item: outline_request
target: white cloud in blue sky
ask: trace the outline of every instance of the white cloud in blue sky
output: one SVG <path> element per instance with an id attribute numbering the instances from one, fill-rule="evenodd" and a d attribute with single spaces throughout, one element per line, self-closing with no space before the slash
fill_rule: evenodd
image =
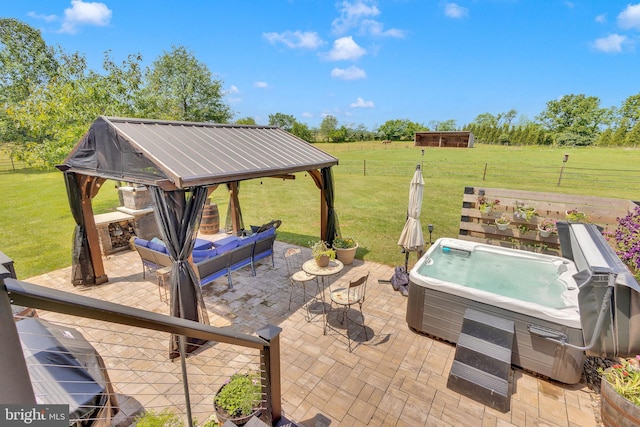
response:
<path id="1" fill-rule="evenodd" d="M 258 81 L 254 82 L 254 87 L 259 88 L 268 88 L 269 86 L 267 82 L 261 81 Z"/>
<path id="2" fill-rule="evenodd" d="M 444 7 L 445 15 L 448 17 L 457 19 L 466 17 L 469 13 L 469 9 L 461 6 L 455 3 L 446 3 Z"/>
<path id="3" fill-rule="evenodd" d="M 351 66 L 345 69 L 341 68 L 334 68 L 331 72 L 331 77 L 339 79 L 348 80 L 353 80 L 362 79 L 366 78 L 366 72 L 362 69 L 355 66 Z"/>
<path id="4" fill-rule="evenodd" d="M 619 26 L 624 29 L 629 29 L 640 30 L 640 3 L 634 5 L 628 4 L 626 8 L 619 14 L 617 18 Z"/>
<path id="5" fill-rule="evenodd" d="M 263 37 L 273 44 L 281 43 L 290 48 L 296 48 L 315 49 L 323 45 L 324 41 L 320 38 L 316 32 L 286 31 L 281 33 L 271 32 L 263 33 Z"/>
<path id="6" fill-rule="evenodd" d="M 623 48 L 623 44 L 627 41 L 627 37 L 622 35 L 616 34 L 612 34 L 608 36 L 596 39 L 593 44 L 595 49 L 606 53 L 617 53 L 622 52 Z"/>
<path id="7" fill-rule="evenodd" d="M 333 44 L 333 48 L 328 52 L 324 53 L 322 57 L 327 60 L 331 61 L 350 60 L 356 60 L 366 54 L 366 50 L 357 44 L 354 40 L 352 36 L 346 36 L 335 40 Z"/>
<path id="8" fill-rule="evenodd" d="M 59 32 L 66 33 L 75 34 L 80 26 L 104 26 L 109 25 L 112 16 L 112 12 L 104 3 L 94 2 L 84 2 L 81 0 L 71 0 L 71 7 L 64 10 L 64 18 Z"/>
<path id="9" fill-rule="evenodd" d="M 379 15 L 380 11 L 373 1 L 357 0 L 352 2 L 344 1 L 338 3 L 338 8 L 341 15 L 332 22 L 332 31 L 336 34 L 340 35 L 360 26 L 363 20 Z"/>
<path id="10" fill-rule="evenodd" d="M 352 108 L 374 108 L 374 104 L 373 101 L 366 101 L 362 98 L 358 96 L 357 100 L 349 105 Z"/>

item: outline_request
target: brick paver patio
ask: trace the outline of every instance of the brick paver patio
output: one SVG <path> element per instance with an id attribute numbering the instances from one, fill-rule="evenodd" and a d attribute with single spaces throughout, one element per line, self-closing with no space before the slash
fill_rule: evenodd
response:
<path id="1" fill-rule="evenodd" d="M 348 353 L 346 338 L 331 330 L 324 336 L 321 316 L 307 323 L 299 294 L 294 305 L 289 312 L 289 285 L 282 252 L 291 245 L 275 242 L 275 268 L 266 260 L 257 267 L 257 276 L 252 278 L 248 268 L 233 273 L 234 289 L 228 290 L 224 276 L 203 289 L 211 325 L 227 326 L 248 334 L 267 323 L 278 325 L 283 330 L 281 335 L 283 412 L 286 417 L 300 426 L 523 426 L 544 426 L 583 427 L 598 426 L 597 395 L 583 383 L 571 386 L 535 377 L 519 369 L 515 370 L 511 410 L 506 413 L 499 412 L 449 390 L 446 386 L 448 374 L 454 357 L 455 346 L 412 332 L 404 321 L 407 299 L 388 284 L 378 283 L 378 279 L 389 279 L 393 273 L 392 267 L 359 260 L 345 268 L 338 280 L 353 278 L 370 271 L 364 312 L 368 338 L 353 328 L 354 352 Z M 149 273 L 143 281 L 140 260 L 136 252 L 127 251 L 105 257 L 105 268 L 110 281 L 102 286 L 74 288 L 69 282 L 70 267 L 25 280 L 32 283 L 158 312 L 168 313 L 168 306 L 160 301 L 154 275 Z M 329 323 L 339 328 L 334 317 L 329 316 Z"/>

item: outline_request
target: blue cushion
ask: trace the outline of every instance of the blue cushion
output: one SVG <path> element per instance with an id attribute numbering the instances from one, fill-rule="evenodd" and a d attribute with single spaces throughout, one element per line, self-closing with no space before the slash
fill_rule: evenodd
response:
<path id="1" fill-rule="evenodd" d="M 229 236 L 224 238 L 213 242 L 214 247 L 220 247 L 232 242 L 236 242 L 241 239 L 236 236 Z"/>
<path id="2" fill-rule="evenodd" d="M 155 251 L 163 253 L 168 253 L 166 248 L 164 244 L 162 243 L 158 243 L 152 240 L 152 241 L 149 242 L 148 248 Z"/>
<path id="3" fill-rule="evenodd" d="M 253 235 L 248 236 L 240 240 L 238 246 L 241 246 L 251 244 L 257 240 L 258 239 L 258 235 L 257 234 L 253 234 Z"/>
<path id="4" fill-rule="evenodd" d="M 262 239 L 268 237 L 273 236 L 276 234 L 276 230 L 275 227 L 270 227 L 269 229 L 260 233 L 258 233 L 259 239 Z"/>
<path id="5" fill-rule="evenodd" d="M 136 237 L 134 239 L 134 244 L 135 244 L 142 247 L 148 248 L 149 242 L 148 240 L 143 239 Z"/>
<path id="6" fill-rule="evenodd" d="M 221 246 L 217 247 L 217 252 L 218 254 L 222 254 L 227 252 L 237 247 L 240 240 L 241 239 L 237 239 L 232 241 Z"/>
<path id="7" fill-rule="evenodd" d="M 193 261 L 194 263 L 198 263 L 208 258 L 209 258 L 213 257 L 217 255 L 217 251 L 214 247 L 214 249 L 200 250 L 193 250 L 192 253 Z"/>

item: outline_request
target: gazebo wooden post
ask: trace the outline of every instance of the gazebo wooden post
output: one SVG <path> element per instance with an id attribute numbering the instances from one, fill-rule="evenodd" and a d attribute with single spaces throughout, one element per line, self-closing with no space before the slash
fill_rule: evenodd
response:
<path id="1" fill-rule="evenodd" d="M 88 242 L 89 250 L 94 272 L 95 284 L 101 284 L 107 282 L 108 278 L 105 272 L 103 263 L 101 250 L 99 242 L 99 238 L 94 217 L 91 200 L 97 193 L 101 184 L 105 181 L 104 179 L 85 175 L 78 175 L 78 182 L 82 196 L 81 203 L 84 222 Z"/>
<path id="2" fill-rule="evenodd" d="M 326 202 L 325 193 L 321 171 L 317 170 L 310 170 L 307 171 L 313 180 L 320 191 L 320 224 L 321 228 L 320 233 L 321 239 L 326 239 L 326 235 L 328 226 L 328 207 Z"/>
<path id="3" fill-rule="evenodd" d="M 230 201 L 230 205 L 232 216 L 231 214 L 233 234 L 237 235 L 239 231 L 240 217 L 239 219 L 238 211 L 237 207 L 239 206 L 238 191 L 238 182 L 234 181 L 229 183 Z"/>

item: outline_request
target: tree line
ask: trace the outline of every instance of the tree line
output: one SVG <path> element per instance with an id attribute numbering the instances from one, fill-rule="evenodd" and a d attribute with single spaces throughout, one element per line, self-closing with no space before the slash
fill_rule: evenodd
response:
<path id="1" fill-rule="evenodd" d="M 252 117 L 234 119 L 237 115 L 224 100 L 223 81 L 218 78 L 184 46 L 173 46 L 143 70 L 141 54 L 132 54 L 120 63 L 115 63 L 108 50 L 104 55 L 102 72 L 89 69 L 84 55 L 78 52 L 70 53 L 59 47 L 48 46 L 38 30 L 16 19 L 2 18 L 0 22 L 0 101 L 4 107 L 0 112 L 0 143 L 14 158 L 33 164 L 53 165 L 60 162 L 99 115 L 202 122 L 256 124 Z M 377 140 L 413 140 L 415 131 L 472 131 L 479 142 L 511 145 L 636 146 L 640 144 L 640 94 L 630 96 L 619 107 L 601 108 L 599 98 L 582 94 L 572 94 L 548 102 L 545 110 L 532 120 L 518 115 L 515 109 L 499 114 L 481 113 L 471 123 L 459 126 L 455 120 L 431 121 L 426 125 L 406 119 L 391 119 L 371 130 L 362 124 L 340 123 L 334 115 L 325 116 L 317 128 L 311 127 L 291 115 L 277 112 L 268 116 L 268 125 L 277 126 L 309 142 L 343 142 Z"/>

